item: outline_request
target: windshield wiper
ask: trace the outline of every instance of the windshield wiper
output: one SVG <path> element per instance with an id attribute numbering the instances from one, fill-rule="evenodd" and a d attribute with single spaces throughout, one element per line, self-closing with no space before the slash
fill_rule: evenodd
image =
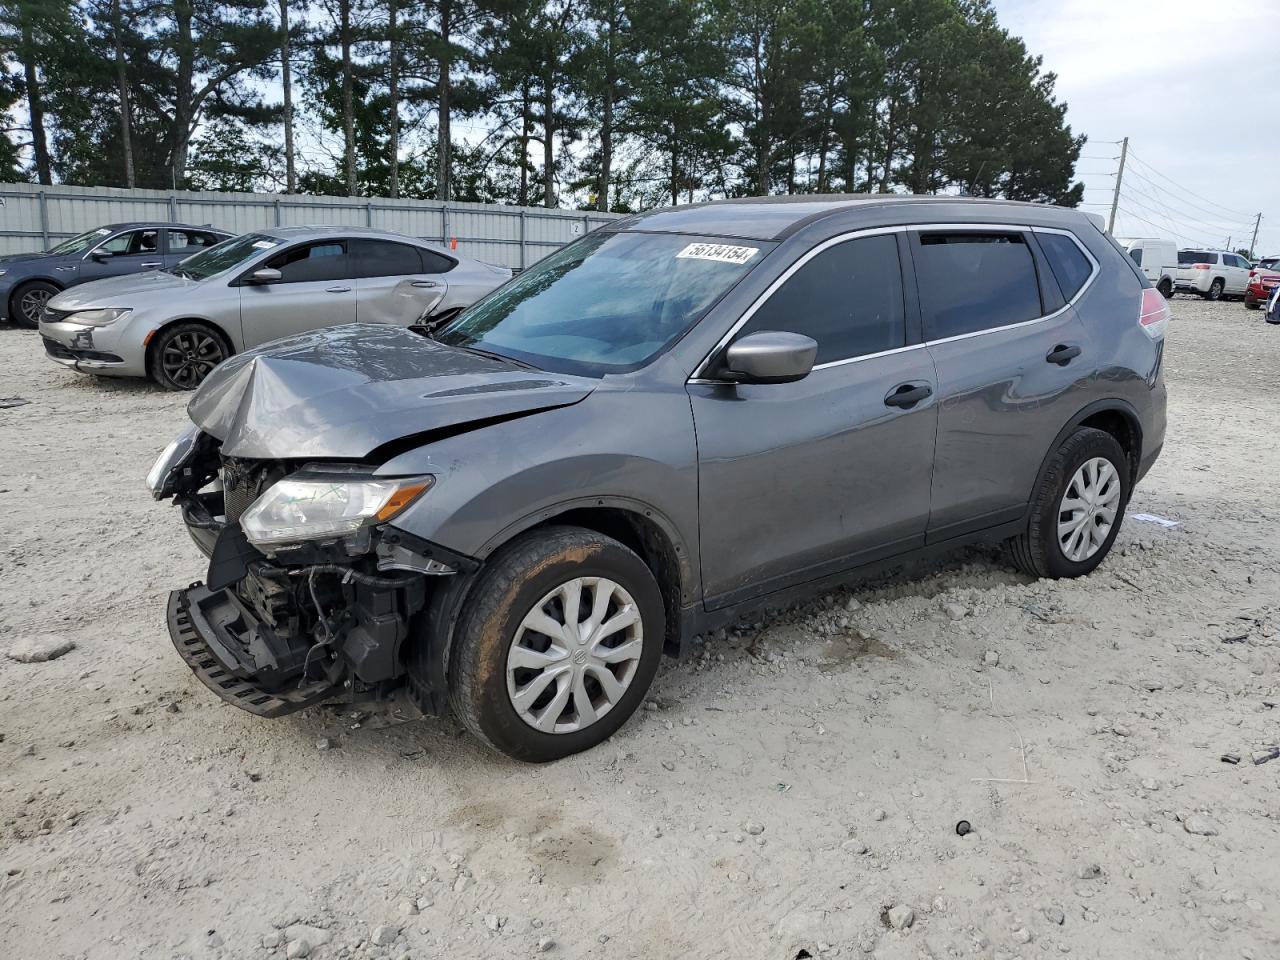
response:
<path id="1" fill-rule="evenodd" d="M 509 356 L 494 352 L 481 349 L 469 344 L 465 345 L 454 345 L 461 349 L 492 359 L 511 364 L 524 369 L 531 370 L 539 370 L 539 368 L 532 364 L 525 361 L 516 359 Z"/>

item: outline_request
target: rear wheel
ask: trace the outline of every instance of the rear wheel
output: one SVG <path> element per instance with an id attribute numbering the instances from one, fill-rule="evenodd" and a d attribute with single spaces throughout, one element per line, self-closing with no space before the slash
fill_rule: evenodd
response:
<path id="1" fill-rule="evenodd" d="M 449 677 L 450 697 L 455 714 L 473 734 L 511 757 L 544 763 L 593 747 L 613 734 L 639 706 L 656 672 L 664 640 L 665 614 L 659 587 L 644 561 L 621 543 L 592 531 L 569 526 L 533 530 L 503 549 L 487 566 L 472 590 L 457 627 Z"/>
<path id="2" fill-rule="evenodd" d="M 9 315 L 11 320 L 15 325 L 32 328 L 37 327 L 42 313 L 47 302 L 61 291 L 57 286 L 46 281 L 28 281 L 20 286 L 11 297 Z"/>
<path id="3" fill-rule="evenodd" d="M 1248 309 L 1255 310 L 1260 309 L 1261 305 L 1261 302 L 1247 295 L 1244 300 L 1245 305 Z"/>
<path id="4" fill-rule="evenodd" d="M 1166 300 L 1170 299 L 1173 295 L 1173 287 L 1172 282 L 1167 278 L 1163 278 L 1157 286 L 1157 289 Z"/>
<path id="5" fill-rule="evenodd" d="M 1111 434 L 1093 428 L 1080 428 L 1068 437 L 1050 459 L 1035 487 L 1027 531 L 1008 542 L 1015 564 L 1025 572 L 1038 577 L 1062 578 L 1082 576 L 1092 571 L 1106 557 L 1118 533 L 1129 496 L 1130 463 L 1121 446 Z"/>
<path id="6" fill-rule="evenodd" d="M 1215 301 L 1220 300 L 1223 294 L 1224 286 L 1224 281 L 1221 279 L 1215 279 L 1211 284 L 1208 290 L 1203 296 L 1210 301 Z"/>
<path id="7" fill-rule="evenodd" d="M 194 390 L 216 365 L 229 356 L 231 352 L 221 334 L 204 324 L 191 322 L 175 324 L 157 334 L 151 347 L 151 374 L 157 383 L 169 390 Z"/>

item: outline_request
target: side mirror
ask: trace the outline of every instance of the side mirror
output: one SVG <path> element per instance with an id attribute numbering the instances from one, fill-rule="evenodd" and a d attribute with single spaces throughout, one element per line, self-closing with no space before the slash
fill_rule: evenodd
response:
<path id="1" fill-rule="evenodd" d="M 113 256 L 110 252 L 98 250 L 91 253 L 91 259 L 98 263 L 105 263 Z"/>
<path id="2" fill-rule="evenodd" d="M 794 382 L 805 378 L 813 369 L 818 346 L 817 342 L 810 337 L 794 333 L 773 331 L 761 331 L 744 337 L 731 344 L 725 353 L 723 365 L 727 378 L 740 383 L 766 384 Z"/>
<path id="3" fill-rule="evenodd" d="M 251 282 L 257 284 L 269 284 L 278 282 L 282 279 L 282 275 L 279 270 L 272 268 L 261 268 L 253 272 L 250 277 Z"/>

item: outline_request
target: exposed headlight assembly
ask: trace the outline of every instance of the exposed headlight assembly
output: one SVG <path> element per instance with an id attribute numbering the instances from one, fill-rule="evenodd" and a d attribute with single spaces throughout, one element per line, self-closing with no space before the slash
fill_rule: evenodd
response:
<path id="1" fill-rule="evenodd" d="M 74 323 L 91 326 L 105 326 L 113 323 L 127 316 L 132 312 L 132 308 L 102 308 L 75 312 L 65 318 L 65 322 Z"/>
<path id="2" fill-rule="evenodd" d="M 247 540 L 264 553 L 270 555 L 278 548 L 306 541 L 347 538 L 367 525 L 389 521 L 433 485 L 435 478 L 428 476 L 386 479 L 340 474 L 324 474 L 301 471 L 274 484 L 249 507 L 239 519 Z"/>
<path id="3" fill-rule="evenodd" d="M 190 460 L 201 432 L 195 425 L 190 425 L 165 447 L 147 475 L 145 483 L 155 499 L 160 500 L 173 496 L 175 475 Z"/>

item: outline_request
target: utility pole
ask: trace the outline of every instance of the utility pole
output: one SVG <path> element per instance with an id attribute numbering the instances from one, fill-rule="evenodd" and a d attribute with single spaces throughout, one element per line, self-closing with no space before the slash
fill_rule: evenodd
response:
<path id="1" fill-rule="evenodd" d="M 1261 212 L 1256 216 L 1254 229 L 1249 251 L 1249 257 L 1251 261 L 1255 258 L 1256 252 L 1256 246 L 1257 238 L 1260 226 Z"/>
<path id="2" fill-rule="evenodd" d="M 1122 141 L 1122 146 L 1112 203 L 1108 228 L 1108 233 L 1114 234 L 1114 228 L 1121 188 L 1121 184 L 1127 157 L 1128 139 L 1127 135 Z"/>

